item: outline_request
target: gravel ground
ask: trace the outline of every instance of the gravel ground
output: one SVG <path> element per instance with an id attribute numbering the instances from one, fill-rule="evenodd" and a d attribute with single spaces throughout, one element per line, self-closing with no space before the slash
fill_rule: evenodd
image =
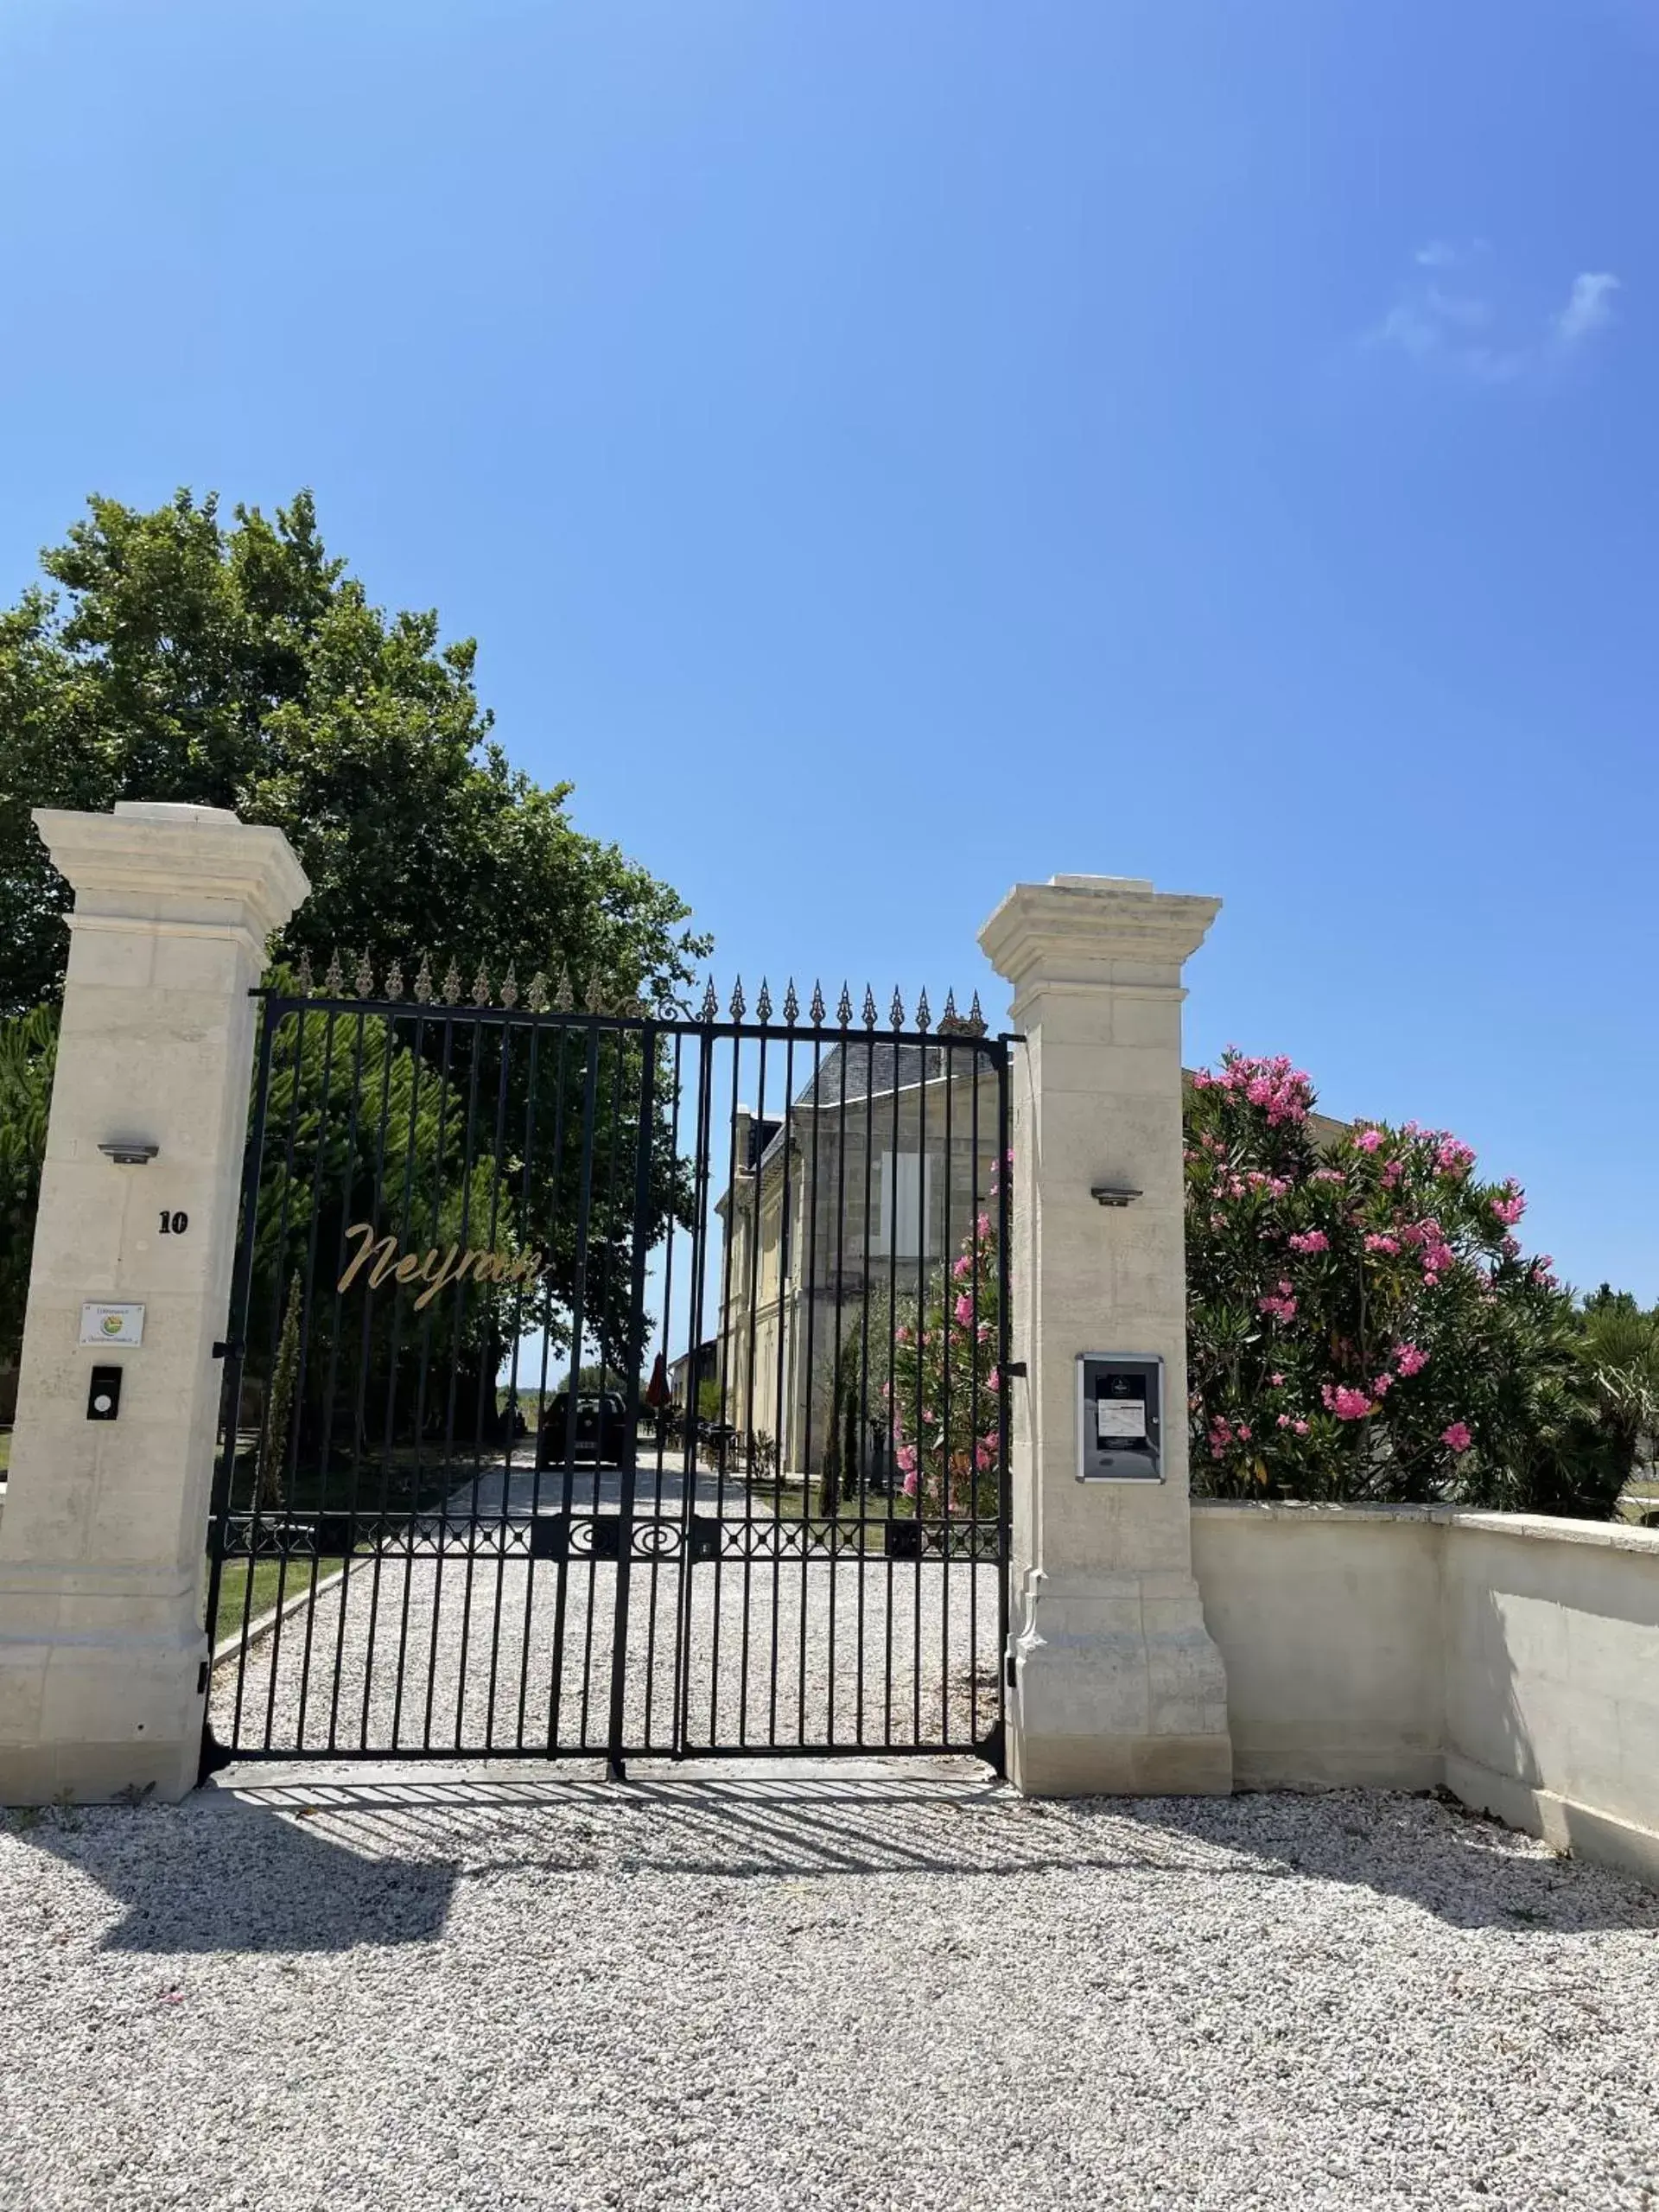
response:
<path id="1" fill-rule="evenodd" d="M 1426 1800 L 1376 1793 L 1032 1805 L 943 1762 L 898 1769 L 639 1773 L 620 1788 L 573 1769 L 468 1782 L 437 1769 L 333 1782 L 271 1769 L 169 1808 L 48 1814 L 0 1835 L 7 1959 L 0 1993 L 5 2113 L 0 2204 L 47 2212 L 79 2208 L 573 2208 L 1022 2207 L 1652 2207 L 1659 2202 L 1659 1897 Z"/>

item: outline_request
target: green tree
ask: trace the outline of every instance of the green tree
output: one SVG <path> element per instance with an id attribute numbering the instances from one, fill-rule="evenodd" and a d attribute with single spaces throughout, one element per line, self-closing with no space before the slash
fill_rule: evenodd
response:
<path id="1" fill-rule="evenodd" d="M 29 817 L 35 804 L 105 811 L 124 798 L 213 804 L 285 830 L 314 887 L 277 949 L 323 963 L 338 946 L 383 967 L 423 949 L 462 967 L 599 977 L 608 994 L 673 1000 L 708 944 L 685 930 L 685 904 L 618 849 L 578 833 L 565 813 L 571 785 L 541 786 L 510 766 L 475 693 L 475 641 L 442 643 L 435 612 L 385 613 L 323 545 L 308 492 L 269 518 L 239 505 L 227 527 L 215 499 L 183 492 L 148 513 L 102 497 L 41 562 L 46 577 L 0 617 L 0 1013 L 16 1013 L 60 995 L 65 961 L 67 889 L 51 868 Z"/>
<path id="2" fill-rule="evenodd" d="M 0 1022 L 0 1361 L 15 1357 L 22 1336 L 58 1032 L 55 1010 L 46 1007 Z"/>
<path id="3" fill-rule="evenodd" d="M 322 545 L 308 493 L 267 518 L 183 493 L 152 513 L 102 499 L 41 561 L 47 579 L 0 618 L 0 1014 L 33 1008 L 0 1069 L 0 1357 L 20 1333 L 70 895 L 49 864 L 29 817 L 36 804 L 99 810 L 132 797 L 220 805 L 285 830 L 314 887 L 273 952 L 323 967 L 337 949 L 384 975 L 397 960 L 409 982 L 421 952 L 464 972 L 569 974 L 609 1000 L 638 995 L 663 1009 L 674 1005 L 708 943 L 686 931 L 684 902 L 620 851 L 575 830 L 565 812 L 570 785 L 539 786 L 509 766 L 474 692 L 473 641 L 441 645 L 435 613 L 385 614 Z M 550 1248 L 543 1314 L 499 1294 L 456 1294 L 454 1358 L 486 1393 L 512 1324 L 545 1327 L 555 1351 L 568 1349 L 570 1293 L 582 1271 L 587 1334 L 617 1371 L 636 1351 L 626 1298 L 633 1224 L 608 1194 L 633 1192 L 633 1146 L 643 1065 L 637 1035 L 546 1043 L 531 1117 L 528 1055 L 488 1071 L 489 1111 L 471 1168 L 462 1170 L 453 1141 L 487 1046 L 480 1033 L 428 1024 L 416 1049 L 383 1021 L 315 1017 L 276 1038 L 268 1125 L 292 1134 L 293 1160 L 265 1162 L 250 1365 L 267 1379 L 275 1357 L 275 1306 L 295 1264 L 304 1266 L 308 1342 L 298 1420 L 313 1430 L 331 1382 L 364 1363 L 332 1339 L 326 1301 L 346 1226 L 372 1215 L 384 1230 L 398 1191 L 373 1198 L 382 1170 L 403 1174 L 408 1229 L 438 1237 L 484 1221 L 495 1242 L 509 1236 L 516 1210 Z M 683 1197 L 660 1081 L 651 1143 L 652 1236 Z M 584 1084 L 596 1097 L 592 1249 L 574 1250 Z M 386 1376 L 378 1354 L 372 1361 L 371 1401 Z M 523 1160 L 512 1140 L 535 1122 Z M 383 1337 L 395 1301 L 379 1300 Z"/>

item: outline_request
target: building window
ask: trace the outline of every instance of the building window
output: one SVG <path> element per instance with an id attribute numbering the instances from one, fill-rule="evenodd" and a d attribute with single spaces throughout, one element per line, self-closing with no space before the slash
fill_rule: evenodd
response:
<path id="1" fill-rule="evenodd" d="M 871 1254 L 903 1259 L 932 1256 L 933 1203 L 936 1161 L 918 1153 L 883 1151 L 876 1156 L 877 1218 L 870 1246 Z"/>

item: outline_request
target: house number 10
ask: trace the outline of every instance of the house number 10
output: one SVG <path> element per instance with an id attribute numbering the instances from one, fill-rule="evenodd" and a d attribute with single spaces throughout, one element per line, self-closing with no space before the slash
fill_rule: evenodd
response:
<path id="1" fill-rule="evenodd" d="M 182 1235 L 187 1231 L 188 1225 L 188 1216 L 187 1211 L 162 1210 L 160 1215 L 160 1231 L 163 1234 Z"/>

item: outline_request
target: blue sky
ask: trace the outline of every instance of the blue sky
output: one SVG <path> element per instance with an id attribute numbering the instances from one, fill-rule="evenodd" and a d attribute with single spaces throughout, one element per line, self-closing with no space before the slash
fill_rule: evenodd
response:
<path id="1" fill-rule="evenodd" d="M 1647 0 L 987 3 L 969 0 L 660 3 L 10 0 L 1 16 L 0 596 L 12 598 L 92 489 L 153 505 L 180 482 L 268 504 L 311 484 L 327 536 L 385 602 L 429 606 L 481 642 L 480 683 L 512 755 L 543 779 L 575 779 L 575 816 L 678 885 L 717 937 L 720 974 L 987 989 L 974 933 L 1009 882 L 1065 870 L 1131 874 L 1227 901 L 1190 979 L 1188 1057 L 1284 1049 L 1313 1071 L 1327 1109 L 1450 1124 L 1532 1192 L 1529 1231 L 1571 1278 L 1659 1294 L 1654 721 L 1659 684 L 1655 335 L 1659 5 Z"/>

